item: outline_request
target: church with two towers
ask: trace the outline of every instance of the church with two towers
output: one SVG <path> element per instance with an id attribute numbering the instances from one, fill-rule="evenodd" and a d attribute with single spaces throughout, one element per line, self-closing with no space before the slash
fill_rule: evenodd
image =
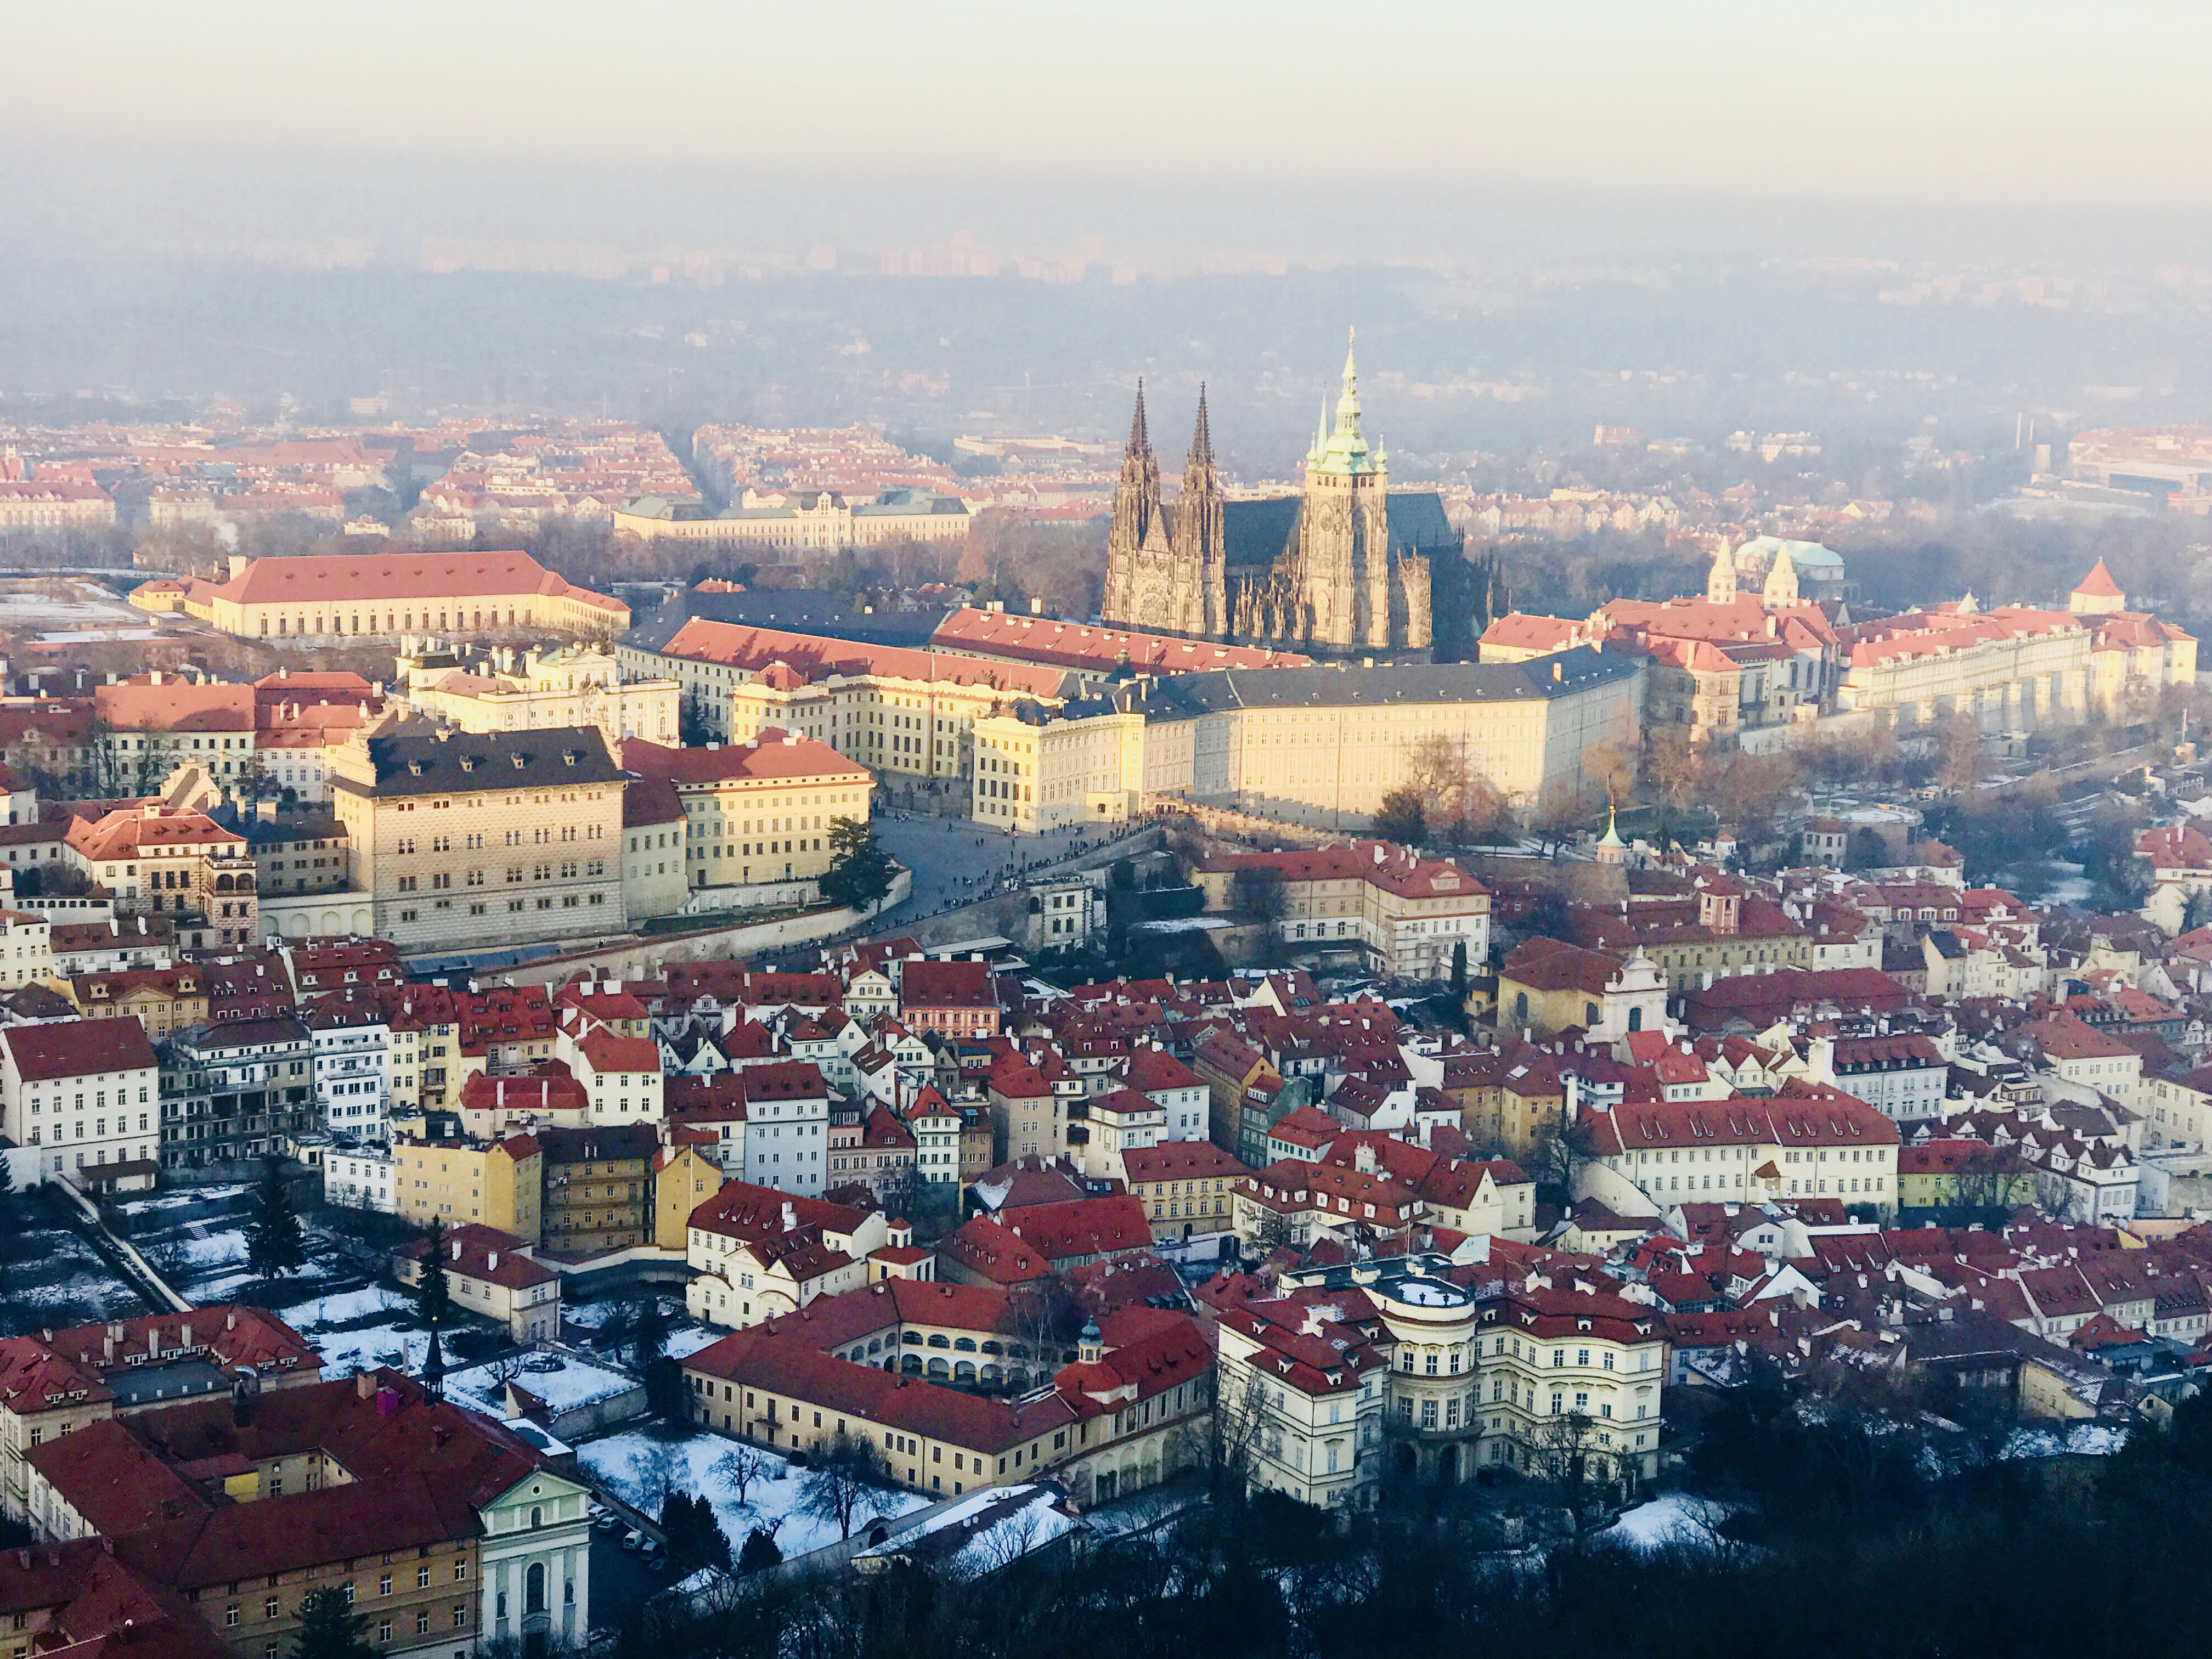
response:
<path id="1" fill-rule="evenodd" d="M 1364 438 L 1355 361 L 1348 349 L 1334 416 L 1326 407 L 1305 462 L 1303 495 L 1270 499 L 1229 500 L 1216 470 L 1203 388 L 1180 492 L 1170 507 L 1164 502 L 1140 384 L 1113 509 L 1102 616 L 1108 623 L 1140 630 L 1292 649 L 1322 657 L 1390 653 L 1397 660 L 1425 659 L 1431 642 L 1430 578 L 1431 559 L 1460 556 L 1460 544 L 1434 491 L 1389 491 L 1385 454 Z"/>

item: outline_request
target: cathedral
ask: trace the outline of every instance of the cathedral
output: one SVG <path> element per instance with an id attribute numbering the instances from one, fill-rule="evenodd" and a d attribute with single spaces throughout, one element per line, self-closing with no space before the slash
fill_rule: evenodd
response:
<path id="1" fill-rule="evenodd" d="M 1171 512 L 1162 502 L 1158 467 L 1150 445 L 1141 384 L 1114 503 L 1102 614 L 1106 623 L 1134 629 L 1289 648 L 1323 656 L 1388 652 L 1401 659 L 1425 656 L 1431 643 L 1430 560 L 1459 555 L 1459 542 L 1434 491 L 1389 493 L 1385 455 L 1364 439 L 1354 359 L 1349 349 L 1333 420 L 1326 408 L 1307 457 L 1303 495 L 1253 501 L 1226 500 L 1214 465 L 1203 390 L 1182 488 Z"/>

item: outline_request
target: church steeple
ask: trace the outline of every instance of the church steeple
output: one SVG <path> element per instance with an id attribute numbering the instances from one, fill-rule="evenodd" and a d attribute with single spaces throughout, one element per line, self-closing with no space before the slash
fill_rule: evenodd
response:
<path id="1" fill-rule="evenodd" d="M 1210 468 L 1212 463 L 1205 383 L 1201 382 L 1200 392 L 1198 401 L 1194 432 L 1190 453 L 1193 463 L 1202 462 Z"/>
<path id="2" fill-rule="evenodd" d="M 1143 383 L 1140 376 L 1138 381 L 1130 435 L 1125 451 L 1125 458 L 1148 456 L 1150 452 Z"/>
<path id="3" fill-rule="evenodd" d="M 1319 446 L 1317 464 L 1326 471 L 1341 474 L 1358 473 L 1373 470 L 1361 428 L 1361 411 L 1358 392 L 1354 340 L 1349 340 L 1333 427 L 1324 419 L 1325 434 Z"/>

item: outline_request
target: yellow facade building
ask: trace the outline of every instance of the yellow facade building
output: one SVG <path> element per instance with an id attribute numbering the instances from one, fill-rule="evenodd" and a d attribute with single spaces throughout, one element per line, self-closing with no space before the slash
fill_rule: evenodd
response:
<path id="1" fill-rule="evenodd" d="M 1141 710 L 1120 708 L 1109 700 L 1095 699 L 1054 708 L 1027 701 L 975 722 L 971 814 L 979 823 L 1030 834 L 1084 823 L 1124 823 L 1136 811 L 1144 787 L 1146 722 Z"/>
<path id="2" fill-rule="evenodd" d="M 657 649 L 621 645 L 616 653 L 629 672 L 676 679 L 686 709 L 711 738 L 740 742 L 771 728 L 822 741 L 875 771 L 915 777 L 954 779 L 971 775 L 975 723 L 1025 697 L 1057 707 L 1072 677 L 1058 666 L 1022 665 L 907 647 L 886 647 L 693 617 Z"/>
<path id="3" fill-rule="evenodd" d="M 234 635 L 253 638 L 333 641 L 343 637 L 430 634 L 472 635 L 532 629 L 609 639 L 629 629 L 629 608 L 620 600 L 571 584 L 525 552 L 454 550 L 333 555 L 258 559 L 233 556 L 227 581 L 192 580 L 182 604 L 185 613 Z"/>
<path id="4" fill-rule="evenodd" d="M 543 1156 L 535 1137 L 517 1133 L 495 1141 L 398 1141 L 392 1149 L 395 1195 L 400 1216 L 419 1227 L 436 1219 L 448 1227 L 476 1223 L 493 1227 L 534 1244 L 539 1240 L 543 1189 Z"/>
<path id="5" fill-rule="evenodd" d="M 873 781 L 868 772 L 821 741 L 771 731 L 750 740 L 676 750 L 636 739 L 622 746 L 623 765 L 633 773 L 672 784 L 683 808 L 686 883 L 692 889 L 816 880 L 829 871 L 832 858 L 830 828 L 840 817 L 866 823 Z"/>
<path id="6" fill-rule="evenodd" d="M 1231 670 L 1141 684 L 1116 692 L 1116 704 L 1146 714 L 1146 792 L 1330 828 L 1364 825 L 1389 792 L 1409 781 L 1411 757 L 1427 739 L 1442 738 L 1463 757 L 1468 771 L 1522 811 L 1558 801 L 1590 803 L 1604 795 L 1598 765 L 1632 761 L 1639 744 L 1644 676 L 1640 659 L 1585 647 L 1523 663 Z"/>

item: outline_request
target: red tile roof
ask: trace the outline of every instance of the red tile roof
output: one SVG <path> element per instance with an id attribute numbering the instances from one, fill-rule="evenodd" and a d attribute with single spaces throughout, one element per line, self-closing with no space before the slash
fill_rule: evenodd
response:
<path id="1" fill-rule="evenodd" d="M 0 1040 L 19 1075 L 27 1082 L 41 1082 L 95 1073 L 156 1068 L 158 1061 L 143 1026 L 135 1018 L 64 1021 L 0 1028 Z"/>

